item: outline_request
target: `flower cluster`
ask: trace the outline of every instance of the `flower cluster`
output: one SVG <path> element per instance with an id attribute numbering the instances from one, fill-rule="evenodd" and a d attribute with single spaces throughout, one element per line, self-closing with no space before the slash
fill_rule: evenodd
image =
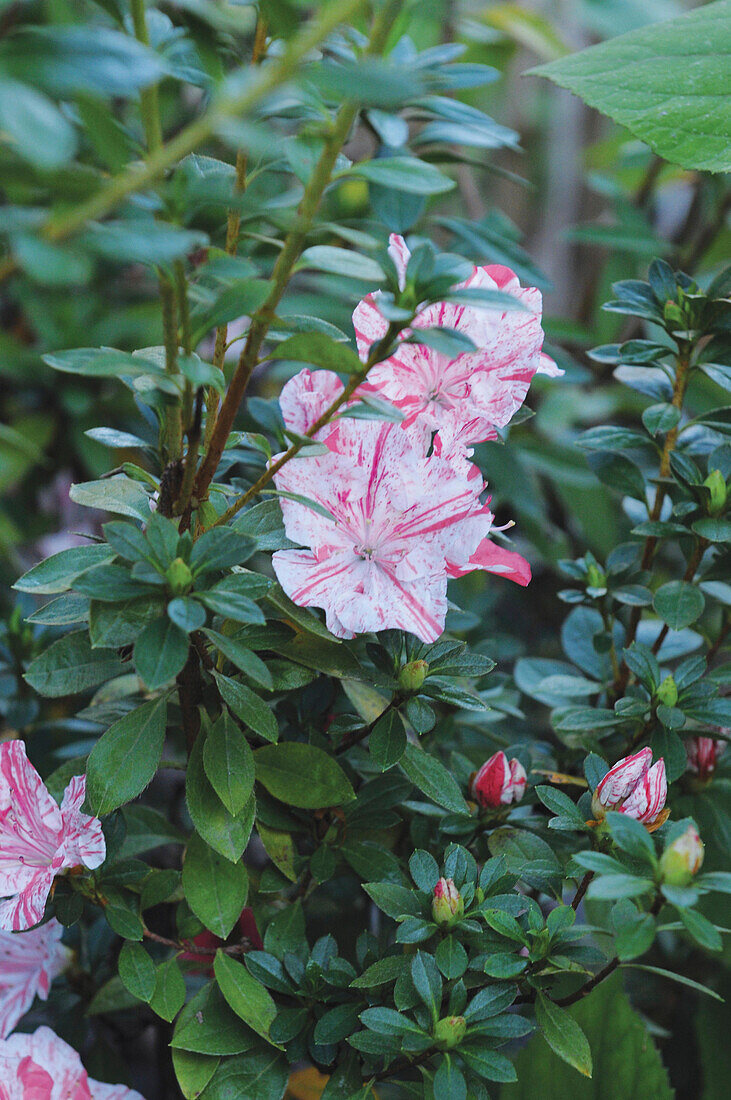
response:
<path id="1" fill-rule="evenodd" d="M 422 309 L 412 327 L 448 326 L 469 335 L 479 350 L 450 359 L 426 346 L 402 342 L 391 357 L 373 369 L 358 395 L 377 392 L 401 409 L 406 418 L 396 423 L 342 416 L 321 428 L 314 436 L 328 452 L 289 461 L 276 475 L 288 538 L 306 549 L 277 551 L 272 562 L 281 585 L 297 605 L 323 607 L 329 629 L 338 637 L 393 628 L 411 632 L 427 643 L 435 640 L 445 628 L 447 580 L 478 569 L 500 574 L 525 586 L 530 580 L 530 566 L 521 556 L 491 541 L 494 517 L 482 495 L 487 485 L 470 458 L 469 444 L 494 437 L 496 427 L 505 426 L 525 398 L 531 378 L 538 371 L 557 373 L 541 352 L 540 293 L 533 288 L 521 288 L 514 275 L 503 268 L 476 268 L 466 287 L 501 288 L 525 304 L 526 310 L 505 312 L 442 303 Z M 304 370 L 284 387 L 280 400 L 286 427 L 300 434 L 307 433 L 344 390 L 334 372 Z M 360 354 L 366 359 L 372 343 L 383 336 L 387 327 L 374 294 L 359 305 L 353 317 Z M 403 279 L 409 254 L 401 238 L 392 238 L 391 249 Z"/>
<path id="2" fill-rule="evenodd" d="M 123 1085 L 110 1085 L 90 1079 L 76 1051 L 46 1027 L 40 1027 L 32 1034 L 16 1034 L 0 1042 L 0 1100 L 145 1100 L 139 1093 Z"/>
<path id="3" fill-rule="evenodd" d="M 665 763 L 662 757 L 651 767 L 652 751 L 648 746 L 635 754 L 621 759 L 605 774 L 594 792 L 592 808 L 597 820 L 602 820 L 608 810 L 620 812 L 650 827 L 658 827 L 668 815 L 664 810 L 667 794 L 667 783 Z"/>
<path id="4" fill-rule="evenodd" d="M 69 962 L 70 950 L 61 944 L 62 926 L 53 919 L 37 928 L 23 933 L 0 932 L 0 1039 L 5 1039 L 13 1030 L 20 1019 L 30 1007 L 36 995 L 43 1000 L 47 999 L 52 980 L 65 969 Z"/>
<path id="5" fill-rule="evenodd" d="M 99 820 L 82 813 L 80 808 L 85 798 L 85 776 L 73 777 L 67 787 L 60 807 L 51 796 L 36 770 L 28 760 L 23 741 L 15 740 L 0 745 L 0 898 L 8 899 L 0 903 L 0 930 L 22 931 L 30 928 L 43 918 L 46 903 L 55 877 L 67 870 L 82 865 L 90 869 L 98 868 L 104 860 L 106 852 L 104 837 Z"/>

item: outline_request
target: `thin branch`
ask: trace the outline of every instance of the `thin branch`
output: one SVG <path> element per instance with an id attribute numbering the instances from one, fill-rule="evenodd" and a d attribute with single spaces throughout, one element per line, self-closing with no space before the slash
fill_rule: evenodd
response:
<path id="1" fill-rule="evenodd" d="M 571 1005 L 582 999 L 590 993 L 602 982 L 616 970 L 620 963 L 619 957 L 615 957 L 587 983 L 574 993 L 565 997 L 555 1000 L 555 1004 L 561 1007 L 566 1007 Z"/>
<path id="2" fill-rule="evenodd" d="M 588 871 L 583 877 L 581 882 L 571 903 L 571 908 L 575 911 L 577 910 L 586 893 L 595 873 L 592 871 Z"/>
<path id="3" fill-rule="evenodd" d="M 338 111 L 317 163 L 308 182 L 298 208 L 295 226 L 288 234 L 276 261 L 272 275 L 272 288 L 264 303 L 252 316 L 247 337 L 236 368 L 213 429 L 207 450 L 196 481 L 195 494 L 199 502 L 205 499 L 230 433 L 237 413 L 279 304 L 289 283 L 295 265 L 301 253 L 327 187 L 330 182 L 339 153 L 345 143 L 359 111 L 358 104 L 347 100 Z M 375 17 L 366 54 L 379 53 L 387 39 L 398 0 L 390 0 Z"/>

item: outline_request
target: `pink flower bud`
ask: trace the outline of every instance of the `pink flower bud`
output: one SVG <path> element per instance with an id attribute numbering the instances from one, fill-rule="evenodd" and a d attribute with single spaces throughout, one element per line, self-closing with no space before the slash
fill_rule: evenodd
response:
<path id="1" fill-rule="evenodd" d="M 452 879 L 446 879 L 442 877 L 435 886 L 433 894 L 432 913 L 433 920 L 439 925 L 445 927 L 454 923 L 464 915 L 464 902 Z"/>
<path id="2" fill-rule="evenodd" d="M 697 737 L 686 741 L 686 749 L 688 761 L 688 770 L 698 775 L 702 781 L 707 781 L 712 775 L 715 770 L 718 759 L 725 750 L 726 742 L 722 740 L 715 740 L 709 737 Z"/>
<path id="3" fill-rule="evenodd" d="M 696 828 L 692 824 L 666 848 L 660 860 L 660 868 L 664 884 L 675 886 L 685 886 L 689 884 L 702 865 L 704 854 L 704 845 Z"/>
<path id="4" fill-rule="evenodd" d="M 667 784 L 664 760 L 660 759 L 651 767 L 652 751 L 647 747 L 636 754 L 620 759 L 607 773 L 596 788 L 592 802 L 593 815 L 599 820 L 603 819 L 607 810 L 623 813 L 646 825 L 651 825 L 658 819 L 664 807 L 667 796 Z"/>
<path id="5" fill-rule="evenodd" d="M 514 758 L 509 761 L 503 752 L 499 751 L 489 758 L 475 774 L 471 780 L 470 791 L 472 798 L 483 808 L 494 808 L 520 801 L 524 795 L 527 779 L 525 770 L 518 760 Z"/>

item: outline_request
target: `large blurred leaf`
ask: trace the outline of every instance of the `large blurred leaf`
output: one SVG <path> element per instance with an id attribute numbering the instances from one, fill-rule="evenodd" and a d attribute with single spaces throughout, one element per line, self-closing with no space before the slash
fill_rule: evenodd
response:
<path id="1" fill-rule="evenodd" d="M 613 1100 L 642 1096 L 658 1100 L 672 1100 L 673 1093 L 669 1086 L 666 1073 L 658 1053 L 639 1016 L 635 1013 L 622 989 L 621 981 L 616 978 L 602 985 L 583 1001 L 567 1010 L 587 1036 L 593 1057 L 593 1079 L 580 1077 L 575 1070 L 560 1061 L 539 1035 L 532 1039 L 516 1059 L 517 1083 L 502 1087 L 499 1100 L 564 1100 L 568 1094 L 575 1100 Z"/>
<path id="2" fill-rule="evenodd" d="M 731 170 L 731 99 L 728 94 L 729 73 L 728 58 L 731 51 L 731 0 L 719 0 L 672 20 L 636 30 L 530 71 L 545 76 L 569 90 L 632 131 L 663 157 L 686 168 L 720 172 Z"/>

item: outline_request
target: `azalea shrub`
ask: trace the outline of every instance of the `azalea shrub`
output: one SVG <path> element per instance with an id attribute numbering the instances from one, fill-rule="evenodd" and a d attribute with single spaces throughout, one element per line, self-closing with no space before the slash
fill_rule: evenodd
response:
<path id="1" fill-rule="evenodd" d="M 0 1097 L 10 1100 L 194 1100 L 548 1097 L 721 1096 L 710 1036 L 722 1036 L 724 897 L 728 892 L 729 622 L 731 311 L 731 272 L 712 251 L 729 204 L 712 172 L 728 170 L 728 136 L 686 127 L 683 74 L 657 63 L 696 44 L 709 101 L 723 84 L 708 45 L 730 7 L 724 0 L 548 63 L 538 73 L 575 91 L 648 144 L 633 226 L 664 162 L 698 174 L 703 222 L 684 255 L 660 240 L 660 258 L 618 250 L 604 342 L 589 348 L 544 317 L 539 272 L 505 221 L 461 217 L 456 192 L 487 152 L 516 147 L 517 135 L 474 104 L 498 72 L 453 41 L 419 46 L 419 8 L 406 1 L 111 3 L 8 7 L 0 49 L 4 259 L 0 265 L 19 405 L 55 407 L 59 423 L 100 414 L 72 459 L 73 537 L 14 572 L 2 647 L 0 774 Z M 50 480 L 52 459 L 21 416 L 1 441 Z M 497 5 L 534 42 L 554 42 L 544 24 Z M 693 1046 L 691 1083 L 673 1062 L 676 1037 Z M 621 77 L 627 60 L 649 71 L 635 86 Z M 540 433 L 544 415 L 565 433 L 560 445 Z M 22 519 L 14 505 L 3 527 L 7 539 Z M 645 109 L 648 86 L 669 104 Z"/>

